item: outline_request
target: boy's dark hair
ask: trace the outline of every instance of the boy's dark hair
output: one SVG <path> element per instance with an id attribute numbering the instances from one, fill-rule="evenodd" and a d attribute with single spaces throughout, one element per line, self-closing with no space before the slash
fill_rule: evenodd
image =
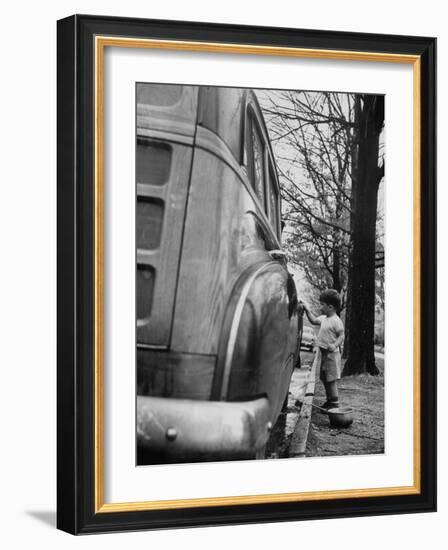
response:
<path id="1" fill-rule="evenodd" d="M 328 289 L 323 291 L 320 295 L 319 299 L 322 303 L 333 306 L 338 312 L 341 308 L 341 299 L 339 293 L 334 289 Z"/>

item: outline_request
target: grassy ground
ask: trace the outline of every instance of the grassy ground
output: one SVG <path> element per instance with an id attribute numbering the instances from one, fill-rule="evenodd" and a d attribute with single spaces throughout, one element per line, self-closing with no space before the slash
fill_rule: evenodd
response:
<path id="1" fill-rule="evenodd" d="M 335 456 L 373 454 L 379 454 L 384 452 L 384 358 L 377 358 L 376 363 L 380 371 L 380 376 L 361 375 L 345 377 L 339 381 L 340 406 L 351 406 L 354 410 L 354 422 L 350 427 L 342 430 L 330 428 L 328 416 L 313 408 L 305 456 Z M 325 394 L 322 383 L 317 381 L 315 391 L 314 404 L 319 405 L 325 401 Z"/>

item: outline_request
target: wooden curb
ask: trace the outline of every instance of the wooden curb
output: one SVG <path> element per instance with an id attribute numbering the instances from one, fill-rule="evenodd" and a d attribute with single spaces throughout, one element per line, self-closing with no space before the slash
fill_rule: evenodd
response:
<path id="1" fill-rule="evenodd" d="M 316 354 L 314 359 L 305 393 L 305 397 L 291 440 L 288 451 L 289 458 L 302 457 L 305 455 L 306 446 L 311 418 L 316 379 L 317 358 L 318 354 Z"/>

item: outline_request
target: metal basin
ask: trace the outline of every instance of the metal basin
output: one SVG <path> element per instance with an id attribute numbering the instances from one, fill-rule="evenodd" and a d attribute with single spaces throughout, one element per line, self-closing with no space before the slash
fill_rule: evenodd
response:
<path id="1" fill-rule="evenodd" d="M 353 421 L 353 409 L 349 407 L 341 407 L 339 408 L 333 408 L 328 410 L 329 417 L 331 426 L 337 428 L 345 428 L 351 425 Z"/>

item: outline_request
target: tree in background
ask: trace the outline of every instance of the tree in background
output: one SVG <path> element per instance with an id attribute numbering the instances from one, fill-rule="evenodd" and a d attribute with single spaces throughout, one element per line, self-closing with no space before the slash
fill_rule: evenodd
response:
<path id="1" fill-rule="evenodd" d="M 286 207 L 283 218 L 287 223 L 284 243 L 291 260 L 300 266 L 310 284 L 318 291 L 329 287 L 337 289 L 345 300 L 347 285 L 348 258 L 350 246 L 350 218 L 351 174 L 350 169 L 354 122 L 354 98 L 347 94 L 284 91 L 261 94 L 261 101 L 277 159 L 283 197 Z"/>
<path id="2" fill-rule="evenodd" d="M 348 329 L 348 336 L 344 348 L 344 354 L 347 358 L 344 368 L 344 375 L 363 373 L 378 374 L 374 354 L 375 306 L 376 293 L 375 272 L 377 257 L 376 243 L 377 201 L 379 185 L 384 175 L 384 163 L 381 159 L 380 148 L 380 136 L 384 123 L 384 97 L 372 95 L 356 95 L 355 100 L 355 109 L 356 131 L 353 161 L 351 237 L 352 243 L 349 266 L 349 280 L 350 296 L 347 307 L 346 322 Z"/>

